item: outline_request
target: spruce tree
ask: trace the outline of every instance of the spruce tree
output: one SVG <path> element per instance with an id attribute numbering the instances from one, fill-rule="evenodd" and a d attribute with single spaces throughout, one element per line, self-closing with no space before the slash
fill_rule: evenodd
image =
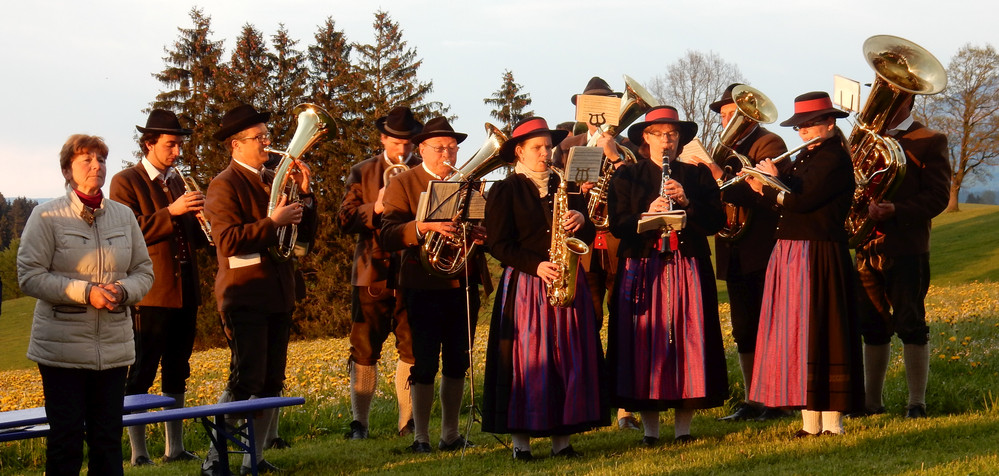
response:
<path id="1" fill-rule="evenodd" d="M 266 97 L 267 107 L 274 112 L 271 119 L 271 129 L 275 144 L 282 148 L 287 146 L 297 127 L 297 116 L 291 115 L 294 107 L 305 102 L 307 85 L 309 80 L 306 58 L 301 51 L 295 48 L 298 42 L 290 37 L 285 26 L 281 24 L 277 33 L 272 36 L 273 53 L 270 57 L 270 74 L 268 80 L 268 91 Z"/>
<path id="2" fill-rule="evenodd" d="M 267 98 L 271 86 L 270 82 L 274 64 L 274 56 L 268 49 L 262 33 L 251 24 L 247 23 L 243 27 L 240 35 L 237 39 L 230 60 L 229 69 L 234 103 L 250 104 L 259 110 L 271 110 Z"/>
<path id="3" fill-rule="evenodd" d="M 532 102 L 529 93 L 522 93 L 522 85 L 516 83 L 512 71 L 505 70 L 503 76 L 503 82 L 500 88 L 492 94 L 491 98 L 483 98 L 484 104 L 495 106 L 490 115 L 502 123 L 501 129 L 509 136 L 512 131 L 514 125 L 524 119 L 534 115 L 534 111 L 524 111 Z"/>

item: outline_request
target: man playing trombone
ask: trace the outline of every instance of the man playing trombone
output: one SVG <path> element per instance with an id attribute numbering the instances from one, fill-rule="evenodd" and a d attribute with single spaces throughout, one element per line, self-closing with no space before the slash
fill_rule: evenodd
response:
<path id="1" fill-rule="evenodd" d="M 139 163 L 116 174 L 111 181 L 110 198 L 131 208 L 142 230 L 153 266 L 155 279 L 149 293 L 134 307 L 133 320 L 136 360 L 129 369 L 126 384 L 126 395 L 146 393 L 153 384 L 158 366 L 161 370 L 163 395 L 176 399 L 175 407 L 184 407 L 187 378 L 191 375 L 189 361 L 192 352 L 197 326 L 197 313 L 201 300 L 198 268 L 195 250 L 209 244 L 209 238 L 199 225 L 195 215 L 203 209 L 205 198 L 201 191 L 187 191 L 184 179 L 174 167 L 185 137 L 191 135 L 192 130 L 182 128 L 175 114 L 168 110 L 155 109 L 150 112 L 145 127 L 135 126 L 141 134 L 139 144 L 144 156 Z M 198 459 L 196 455 L 185 450 L 183 440 L 183 421 L 165 422 L 166 448 L 164 462 Z M 128 427 L 132 466 L 153 465 L 146 448 L 145 425 Z"/>

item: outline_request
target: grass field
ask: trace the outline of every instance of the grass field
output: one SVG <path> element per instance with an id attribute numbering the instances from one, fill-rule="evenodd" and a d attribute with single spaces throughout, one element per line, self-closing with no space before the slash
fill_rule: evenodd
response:
<path id="1" fill-rule="evenodd" d="M 795 440 L 790 437 L 801 426 L 798 418 L 765 423 L 727 423 L 714 420 L 731 409 L 719 408 L 697 413 L 692 428 L 697 441 L 686 445 L 667 444 L 650 450 L 637 445 L 642 433 L 604 428 L 573 437 L 573 446 L 586 456 L 569 461 L 545 457 L 526 466 L 510 460 L 508 435 L 491 436 L 472 425 L 470 439 L 479 445 L 464 455 L 443 453 L 415 456 L 402 451 L 412 440 L 394 436 L 395 413 L 390 384 L 394 371 L 394 350 L 388 350 L 380 365 L 381 384 L 372 409 L 372 439 L 352 442 L 341 437 L 351 419 L 346 369 L 347 339 L 322 339 L 291 344 L 286 394 L 306 397 L 307 405 L 284 412 L 280 434 L 293 444 L 292 449 L 266 452 L 267 459 L 291 474 L 510 474 L 533 473 L 576 474 L 896 474 L 999 474 L 999 262 L 994 231 L 999 229 L 999 207 L 965 205 L 963 212 L 941 216 L 935 223 L 933 253 L 934 280 L 926 303 L 931 329 L 931 368 L 927 402 L 931 418 L 913 421 L 902 418 L 906 395 L 903 365 L 896 340 L 885 388 L 886 415 L 846 420 L 847 436 Z M 0 366 L 0 406 L 3 410 L 41 405 L 41 389 L 36 370 L 23 356 L 30 318 L 31 299 L 5 301 L 0 323 Z M 213 403 L 222 389 L 227 372 L 228 350 L 214 349 L 194 355 L 187 404 Z M 0 474 L 40 474 L 44 458 L 44 440 L 0 444 Z M 733 403 L 741 399 L 742 391 L 725 304 L 721 308 Z M 128 475 L 165 475 L 198 474 L 197 463 L 126 469 Z M 203 428 L 187 421 L 187 447 L 203 455 L 208 443 Z M 476 338 L 474 376 L 481 379 L 487 327 L 482 321 Z M 162 426 L 149 428 L 151 454 L 162 454 L 163 435 Z M 544 439 L 534 441 L 534 455 L 546 455 L 551 446 Z M 662 413 L 664 438 L 672 433 L 672 413 Z M 430 436 L 435 440 L 439 425 L 439 408 L 435 407 Z M 476 397 L 481 398 L 482 386 L 477 380 Z M 469 416 L 462 416 L 463 433 Z"/>

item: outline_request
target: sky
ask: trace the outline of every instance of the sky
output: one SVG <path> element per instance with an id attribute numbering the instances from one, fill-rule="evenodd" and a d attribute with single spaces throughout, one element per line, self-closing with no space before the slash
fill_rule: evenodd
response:
<path id="1" fill-rule="evenodd" d="M 503 71 L 509 69 L 533 100 L 531 108 L 551 125 L 574 118 L 570 96 L 580 93 L 591 76 L 600 76 L 621 91 L 624 73 L 645 84 L 690 50 L 713 53 L 738 66 L 747 83 L 759 89 L 777 104 L 780 121 L 791 115 L 795 95 L 816 90 L 832 91 L 834 74 L 869 84 L 875 77 L 860 52 L 865 38 L 885 33 L 905 38 L 926 48 L 946 66 L 964 44 L 999 46 L 999 31 L 994 24 L 999 5 L 981 0 L 955 0 L 947 3 L 916 0 L 901 2 L 844 0 L 824 2 L 773 0 L 764 2 L 716 1 L 466 0 L 460 3 L 437 0 L 327 1 L 140 0 L 19 0 L 6 2 L 0 22 L 0 87 L 3 113 L 0 117 L 0 192 L 6 197 L 50 198 L 64 193 L 57 152 L 71 133 L 102 135 L 109 147 L 108 181 L 136 152 L 135 126 L 146 123 L 142 112 L 164 87 L 151 76 L 164 68 L 164 50 L 179 37 L 178 28 L 191 28 L 190 8 L 198 7 L 211 17 L 214 40 L 224 40 L 227 58 L 243 26 L 249 22 L 269 38 L 283 24 L 304 51 L 328 16 L 352 43 L 372 42 L 374 13 L 384 9 L 403 30 L 403 38 L 423 61 L 418 77 L 433 81 L 434 91 L 429 99 L 450 104 L 456 130 L 470 134 L 459 153 L 459 163 L 469 158 L 485 139 L 484 122 L 495 122 L 483 101 L 501 86 Z M 801 142 L 791 130 L 773 125 L 768 128 L 781 134 L 792 148 Z M 839 123 L 849 133 L 849 123 Z"/>

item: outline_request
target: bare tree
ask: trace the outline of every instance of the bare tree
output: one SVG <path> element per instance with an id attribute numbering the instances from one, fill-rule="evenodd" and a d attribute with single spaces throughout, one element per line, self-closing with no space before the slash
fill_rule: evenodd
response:
<path id="1" fill-rule="evenodd" d="M 718 99 L 729 84 L 744 81 L 737 65 L 725 61 L 716 53 L 712 51 L 705 53 L 688 49 L 687 54 L 669 65 L 666 72 L 653 78 L 646 87 L 661 104 L 676 107 L 683 119 L 698 123 L 700 139 L 707 149 L 711 150 L 720 130 L 720 117 L 709 109 L 710 103 Z"/>
<path id="2" fill-rule="evenodd" d="M 942 93 L 927 98 L 924 106 L 916 109 L 917 116 L 925 120 L 927 125 L 947 135 L 953 175 L 947 211 L 959 211 L 958 198 L 962 185 L 991 178 L 990 168 L 999 164 L 999 114 L 999 55 L 992 45 L 982 47 L 974 46 L 969 43 L 962 47 L 951 60 L 947 68 L 948 86 Z"/>

